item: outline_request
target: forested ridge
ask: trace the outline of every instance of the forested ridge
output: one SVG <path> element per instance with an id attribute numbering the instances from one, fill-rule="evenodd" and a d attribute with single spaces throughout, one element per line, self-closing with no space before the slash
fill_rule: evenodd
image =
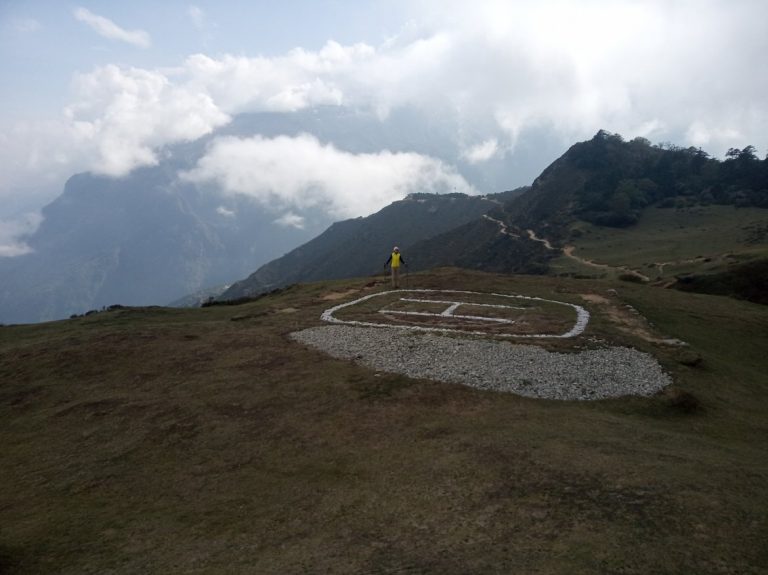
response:
<path id="1" fill-rule="evenodd" d="M 570 210 L 570 216 L 598 225 L 617 227 L 629 226 L 636 223 L 643 209 L 653 205 L 672 208 L 716 204 L 768 208 L 768 157 L 760 161 L 754 147 L 749 145 L 742 149 L 731 148 L 723 161 L 714 158 L 700 148 L 686 148 L 668 144 L 653 145 L 646 139 L 640 137 L 626 142 L 621 136 L 600 130 L 592 140 L 574 145 L 565 155 L 546 170 L 534 184 L 531 194 L 536 195 L 540 188 L 555 185 L 567 189 L 570 185 L 559 180 L 558 175 L 568 175 L 571 170 L 578 171 L 572 202 L 557 208 Z"/>

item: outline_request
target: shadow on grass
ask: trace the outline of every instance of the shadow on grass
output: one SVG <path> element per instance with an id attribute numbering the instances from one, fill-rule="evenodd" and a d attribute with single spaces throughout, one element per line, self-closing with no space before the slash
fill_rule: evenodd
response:
<path id="1" fill-rule="evenodd" d="M 0 543 L 0 575 L 9 575 L 13 573 L 21 573 L 23 565 L 26 563 L 23 551 L 19 549 Z"/>

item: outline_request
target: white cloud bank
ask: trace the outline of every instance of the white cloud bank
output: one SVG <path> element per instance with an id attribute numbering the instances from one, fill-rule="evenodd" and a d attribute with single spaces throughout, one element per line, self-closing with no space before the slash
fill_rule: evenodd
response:
<path id="1" fill-rule="evenodd" d="M 182 175 L 183 179 L 200 184 L 214 184 L 227 193 L 249 196 L 276 209 L 303 209 L 319 207 L 341 218 L 367 215 L 412 192 L 431 192 L 456 191 L 467 193 L 477 193 L 455 170 L 436 159 L 413 153 L 394 153 L 386 151 L 375 154 L 353 154 L 319 142 L 315 137 L 305 134 L 296 137 L 252 138 L 223 137 L 214 139 L 206 154 L 194 169 Z M 298 220 L 288 217 L 279 222 L 285 225 L 297 225 Z"/>
<path id="2" fill-rule="evenodd" d="M 69 134 L 77 151 L 87 163 L 89 169 L 104 174 L 120 176 L 139 166 L 157 164 L 156 149 L 168 143 L 194 140 L 229 122 L 230 117 L 218 107 L 209 94 L 177 85 L 161 72 L 132 68 L 124 69 L 110 65 L 98 69 L 91 73 L 78 76 L 75 80 L 77 103 L 67 108 L 64 113 L 69 122 Z"/>
<path id="3" fill-rule="evenodd" d="M 149 34 L 142 30 L 125 30 L 110 20 L 102 16 L 95 14 L 84 8 L 81 7 L 74 9 L 73 14 L 76 19 L 84 23 L 100 35 L 108 39 L 124 42 L 140 48 L 147 48 L 151 46 L 151 39 Z"/>
<path id="4" fill-rule="evenodd" d="M 469 4 L 461 0 L 415 0 L 399 4 L 410 24 L 381 45 L 328 43 L 316 51 L 300 47 L 278 56 L 191 55 L 173 69 L 147 69 L 110 64 L 75 77 L 73 100 L 62 119 L 0 125 L 0 151 L 5 169 L 0 174 L 0 200 L 24 185 L 34 187 L 41 180 L 64 179 L 76 171 L 88 170 L 120 177 L 138 166 L 157 163 L 159 147 L 208 135 L 240 112 L 293 111 L 321 105 L 338 105 L 374 110 L 383 117 L 395 108 L 408 107 L 456 127 L 456 145 L 465 160 L 479 165 L 492 158 L 513 156 L 521 138 L 536 130 L 566 145 L 592 136 L 598 129 L 684 145 L 700 146 L 720 157 L 730 147 L 756 146 L 761 156 L 768 150 L 768 80 L 763 59 L 768 50 L 768 3 L 761 0 L 726 1 L 722 0 L 584 0 L 580 1 L 482 0 Z M 396 165 L 401 172 L 416 171 L 417 161 L 389 153 L 357 157 L 299 139 L 291 144 L 246 142 L 239 146 L 284 149 L 348 160 L 343 168 L 365 165 L 368 174 Z M 375 206 L 391 194 L 368 177 L 364 186 L 343 185 L 334 174 L 322 171 L 318 190 L 358 190 L 329 195 L 346 199 L 333 205 Z M 150 38 L 142 30 L 126 31 L 107 19 L 79 7 L 75 15 L 105 37 L 148 47 Z M 190 6 L 189 18 L 202 25 L 206 15 Z M 307 186 L 294 183 L 293 195 L 306 195 Z M 202 162 L 198 175 L 215 168 Z M 372 194 L 371 202 L 354 196 Z"/>
<path id="5" fill-rule="evenodd" d="M 718 156 L 732 146 L 756 145 L 760 150 L 768 145 L 768 74 L 762 73 L 762 55 L 768 52 L 768 38 L 761 23 L 768 20 L 768 4 L 748 1 L 738 3 L 649 0 L 645 2 L 594 0 L 581 2 L 485 1 L 471 4 L 447 1 L 414 3 L 414 21 L 430 22 L 429 28 L 405 27 L 401 34 L 377 47 L 361 43 L 347 46 L 331 41 L 317 51 L 298 48 L 276 57 L 190 55 L 178 68 L 153 70 L 107 66 L 77 77 L 74 104 L 68 108 L 68 121 L 77 145 L 96 150 L 86 168 L 118 176 L 141 164 L 155 163 L 157 146 L 199 137 L 226 123 L 233 114 L 257 111 L 293 111 L 321 105 L 344 105 L 375 110 L 382 115 L 405 105 L 450 121 L 480 144 L 464 151 L 467 160 L 478 164 L 502 152 L 513 155 L 516 142 L 527 129 L 547 129 L 565 144 L 591 136 L 599 129 L 688 145 L 705 145 Z M 190 16 L 199 20 L 203 15 L 192 6 Z M 77 11 L 90 21 L 97 21 L 81 8 Z"/>

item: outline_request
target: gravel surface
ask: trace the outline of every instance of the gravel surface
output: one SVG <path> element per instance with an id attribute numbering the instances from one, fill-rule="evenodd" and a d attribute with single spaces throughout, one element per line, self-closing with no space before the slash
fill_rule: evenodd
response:
<path id="1" fill-rule="evenodd" d="M 291 334 L 292 339 L 321 350 L 336 358 L 349 359 L 377 370 L 398 373 L 413 377 L 462 384 L 481 389 L 510 392 L 529 397 L 564 400 L 593 400 L 630 395 L 651 396 L 672 382 L 652 355 L 625 347 L 612 347 L 575 353 L 554 353 L 537 346 L 473 338 L 462 338 L 426 333 L 406 332 L 393 329 L 358 327 L 337 325 L 311 328 Z"/>

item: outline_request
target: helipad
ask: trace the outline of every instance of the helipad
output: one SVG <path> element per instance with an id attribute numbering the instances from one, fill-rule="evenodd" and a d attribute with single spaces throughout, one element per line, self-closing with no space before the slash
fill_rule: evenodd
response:
<path id="1" fill-rule="evenodd" d="M 454 290 L 411 289 L 380 292 L 329 308 L 321 316 L 323 320 L 331 323 L 375 327 L 385 327 L 419 331 L 467 333 L 504 337 L 527 338 L 567 338 L 582 334 L 589 320 L 589 313 L 579 305 L 529 296 Z"/>

